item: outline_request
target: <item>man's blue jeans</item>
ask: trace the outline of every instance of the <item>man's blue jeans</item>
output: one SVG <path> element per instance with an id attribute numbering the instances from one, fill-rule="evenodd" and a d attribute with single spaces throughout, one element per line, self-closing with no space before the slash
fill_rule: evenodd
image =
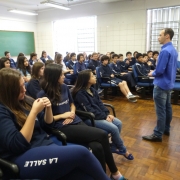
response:
<path id="1" fill-rule="evenodd" d="M 112 137 L 112 141 L 114 146 L 118 149 L 124 153 L 125 151 L 126 153 L 126 148 L 123 143 L 123 141 L 120 136 L 121 131 L 122 123 L 119 119 L 115 118 L 114 119 L 112 123 L 107 121 L 108 120 L 95 120 L 95 125 L 96 127 L 106 131 L 109 134 L 110 133 Z M 88 120 L 83 121 L 88 125 L 91 126 L 91 122 L 92 121 Z"/>
<path id="2" fill-rule="evenodd" d="M 154 86 L 153 95 L 153 96 L 155 103 L 155 107 L 157 118 L 157 125 L 154 129 L 154 135 L 155 135 L 160 138 L 162 138 L 162 136 L 165 131 L 168 132 L 170 131 L 170 124 L 172 119 L 172 115 L 171 98 L 171 90 L 164 90 L 157 86 Z"/>

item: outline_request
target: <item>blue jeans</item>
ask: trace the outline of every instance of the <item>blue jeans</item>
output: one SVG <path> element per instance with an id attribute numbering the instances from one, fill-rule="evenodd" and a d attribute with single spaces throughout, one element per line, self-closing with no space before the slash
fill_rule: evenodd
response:
<path id="1" fill-rule="evenodd" d="M 171 90 L 164 90 L 157 86 L 154 86 L 153 95 L 153 97 L 155 102 L 155 106 L 157 118 L 157 125 L 154 129 L 154 133 L 157 137 L 161 138 L 162 136 L 165 131 L 168 132 L 170 131 L 170 124 L 172 119 L 172 115 L 171 98 Z"/>
<path id="2" fill-rule="evenodd" d="M 107 121 L 108 120 L 95 120 L 95 125 L 96 127 L 106 131 L 109 134 L 110 133 L 112 137 L 112 141 L 114 146 L 116 146 L 116 148 L 123 152 L 126 152 L 126 148 L 123 143 L 123 141 L 120 136 L 121 131 L 122 123 L 119 119 L 115 118 L 114 119 L 112 123 Z M 91 126 L 91 122 L 92 121 L 88 120 L 83 121 L 88 125 Z"/>

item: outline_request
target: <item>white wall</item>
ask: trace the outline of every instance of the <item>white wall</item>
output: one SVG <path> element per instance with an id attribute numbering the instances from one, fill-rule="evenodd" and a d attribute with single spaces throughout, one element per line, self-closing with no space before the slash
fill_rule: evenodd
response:
<path id="1" fill-rule="evenodd" d="M 53 49 L 52 32 L 51 22 L 56 20 L 63 19 L 78 17 L 97 15 L 97 51 L 102 53 L 106 53 L 108 51 L 113 51 L 124 54 L 128 51 L 133 51 L 146 52 L 146 11 L 148 8 L 152 8 L 170 6 L 180 5 L 179 0 L 150 0 L 139 0 L 117 2 L 104 4 L 96 2 L 78 6 L 74 6 L 70 11 L 65 11 L 57 9 L 47 10 L 49 11 L 40 12 L 38 18 L 38 34 L 43 35 L 37 40 L 44 40 L 45 42 L 49 41 L 48 45 L 43 45 L 42 43 L 38 45 L 38 51 L 42 50 L 47 47 L 49 53 L 53 54 L 54 53 Z"/>
<path id="2" fill-rule="evenodd" d="M 22 31 L 33 32 L 35 33 L 35 46 L 36 50 L 37 48 L 36 46 L 38 41 L 37 40 L 36 27 L 37 29 L 37 21 L 36 17 L 21 15 L 16 14 L 8 12 L 7 9 L 8 8 L 2 7 L 0 5 L 0 30 L 18 31 Z M 16 57 L 13 58 L 16 60 Z M 18 46 L 18 43 L 17 44 Z"/>

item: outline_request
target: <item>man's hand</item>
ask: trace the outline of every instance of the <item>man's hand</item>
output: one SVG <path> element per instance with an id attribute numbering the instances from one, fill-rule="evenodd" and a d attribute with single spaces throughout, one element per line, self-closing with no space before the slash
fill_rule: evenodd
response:
<path id="1" fill-rule="evenodd" d="M 147 75 L 150 77 L 152 77 L 152 75 L 154 71 L 149 71 L 151 72 Z"/>
<path id="2" fill-rule="evenodd" d="M 113 78 L 114 78 L 114 74 L 109 75 Z"/>
<path id="3" fill-rule="evenodd" d="M 106 119 L 108 122 L 112 122 L 114 120 L 114 116 L 110 115 L 108 115 Z"/>
<path id="4" fill-rule="evenodd" d="M 63 122 L 63 125 L 65 125 L 69 124 L 73 122 L 73 119 L 67 118 L 69 119 L 65 119 Z"/>

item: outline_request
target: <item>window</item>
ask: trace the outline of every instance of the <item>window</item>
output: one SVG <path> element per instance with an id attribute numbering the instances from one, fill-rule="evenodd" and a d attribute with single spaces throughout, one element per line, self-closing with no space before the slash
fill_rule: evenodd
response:
<path id="1" fill-rule="evenodd" d="M 162 45 L 159 44 L 158 39 L 159 32 L 164 28 L 170 27 L 171 28 L 174 30 L 174 36 L 172 42 L 177 51 L 180 51 L 179 48 L 179 42 L 180 34 L 179 36 L 180 17 L 180 7 L 178 6 L 176 7 L 171 7 L 155 9 L 147 10 L 147 50 L 149 50 L 156 51 L 154 50 L 160 51 Z"/>
<path id="2" fill-rule="evenodd" d="M 59 52 L 65 55 L 67 51 L 68 52 L 73 52 L 80 53 L 85 52 L 88 54 L 92 53 L 92 52 L 96 51 L 96 16 L 91 16 L 93 17 L 86 17 L 78 18 L 63 20 L 55 21 L 54 24 L 54 46 L 55 52 Z"/>

